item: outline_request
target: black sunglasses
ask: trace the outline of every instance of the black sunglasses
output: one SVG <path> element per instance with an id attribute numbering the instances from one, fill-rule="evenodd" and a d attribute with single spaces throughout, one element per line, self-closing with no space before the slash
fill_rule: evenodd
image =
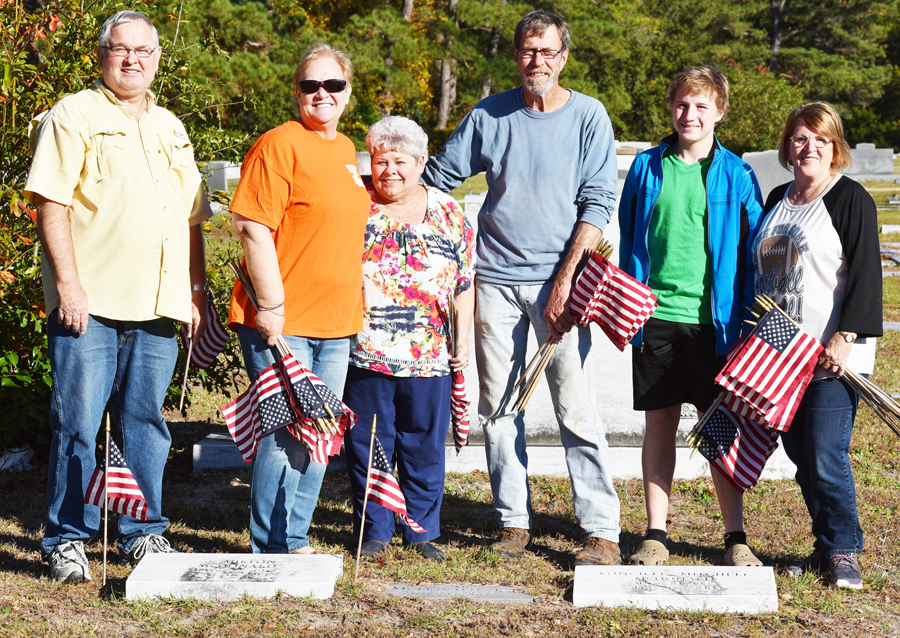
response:
<path id="1" fill-rule="evenodd" d="M 298 82 L 298 87 L 301 93 L 308 94 L 317 93 L 320 87 L 324 88 L 326 92 L 335 93 L 343 91 L 347 85 L 347 81 L 343 79 L 329 79 L 324 81 L 308 80 L 303 80 Z"/>

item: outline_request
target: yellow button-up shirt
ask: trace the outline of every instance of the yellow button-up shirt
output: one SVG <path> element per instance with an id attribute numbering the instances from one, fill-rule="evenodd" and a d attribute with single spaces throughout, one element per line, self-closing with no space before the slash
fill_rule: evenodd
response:
<path id="1" fill-rule="evenodd" d="M 89 314 L 116 320 L 145 321 L 166 316 L 185 323 L 191 321 L 190 262 L 190 227 L 209 219 L 211 212 L 193 156 L 193 148 L 182 123 L 169 111 L 156 105 L 154 96 L 148 92 L 148 107 L 138 123 L 99 79 L 92 88 L 64 98 L 32 126 L 33 161 L 25 187 L 27 197 L 36 194 L 67 207 L 79 280 L 87 295 Z M 47 314 L 59 304 L 55 282 L 44 257 L 42 269 Z"/>

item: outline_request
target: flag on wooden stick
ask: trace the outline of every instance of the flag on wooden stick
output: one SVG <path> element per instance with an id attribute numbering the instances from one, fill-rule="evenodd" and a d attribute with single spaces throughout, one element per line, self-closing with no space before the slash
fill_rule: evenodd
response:
<path id="1" fill-rule="evenodd" d="M 582 327 L 593 321 L 597 324 L 621 352 L 657 308 L 657 298 L 649 287 L 630 276 L 614 265 L 599 252 L 594 251 L 591 255 L 573 287 L 569 309 Z"/>
<path id="2" fill-rule="evenodd" d="M 143 520 L 147 520 L 147 503 L 143 494 L 125 460 L 123 455 L 113 440 L 109 439 L 108 501 L 108 510 Z M 104 498 L 105 469 L 105 459 L 95 470 L 89 483 L 85 496 L 84 503 L 103 508 Z"/>
<path id="3" fill-rule="evenodd" d="M 215 306 L 211 291 L 207 288 L 206 292 L 207 302 L 207 317 L 206 327 L 200 338 L 196 339 L 191 350 L 190 364 L 201 369 L 207 369 L 223 350 L 229 338 L 228 332 L 222 324 Z M 188 348 L 185 344 L 187 340 L 183 328 L 181 334 L 182 343 L 187 352 Z"/>
<path id="4" fill-rule="evenodd" d="M 418 533 L 427 532 L 418 523 L 408 516 L 405 498 L 399 485 L 393 473 L 393 469 L 379 440 L 375 435 L 374 440 L 374 453 L 372 466 L 368 477 L 367 486 L 369 490 L 369 499 L 398 514 L 401 520 L 405 523 L 414 531 Z"/>

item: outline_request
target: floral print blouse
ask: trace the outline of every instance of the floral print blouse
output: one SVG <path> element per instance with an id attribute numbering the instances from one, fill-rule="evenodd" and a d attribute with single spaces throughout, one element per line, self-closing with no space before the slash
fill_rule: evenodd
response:
<path id="1" fill-rule="evenodd" d="M 364 330 L 351 339 L 351 365 L 398 377 L 427 377 L 444 376 L 450 374 L 447 332 L 441 313 L 447 309 L 449 297 L 465 291 L 472 285 L 474 277 L 474 230 L 455 200 L 437 189 L 427 187 L 427 211 L 422 223 L 414 225 L 397 222 L 383 212 L 373 198 L 365 234 L 365 249 L 363 254 Z"/>

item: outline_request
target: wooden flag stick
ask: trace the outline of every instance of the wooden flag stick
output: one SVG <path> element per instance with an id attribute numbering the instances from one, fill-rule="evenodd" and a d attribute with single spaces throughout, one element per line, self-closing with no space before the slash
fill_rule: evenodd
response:
<path id="1" fill-rule="evenodd" d="M 189 343 L 187 355 L 187 359 L 185 369 L 179 405 L 179 412 L 182 412 L 186 386 L 192 353 L 192 349 L 195 341 L 193 337 L 188 339 Z"/>
<path id="2" fill-rule="evenodd" d="M 110 432 L 111 428 L 109 411 L 107 412 L 105 428 L 106 432 L 105 453 L 106 458 L 104 472 L 104 503 L 103 507 L 104 519 L 103 550 L 103 562 L 102 587 L 106 585 L 107 567 L 108 531 L 108 506 L 109 498 L 108 494 L 109 476 L 109 468 L 110 456 L 109 452 L 110 446 Z"/>
<path id="3" fill-rule="evenodd" d="M 365 515 L 368 499 L 370 492 L 370 479 L 373 460 L 374 442 L 375 438 L 377 414 L 375 414 L 372 421 L 371 432 L 370 446 L 366 476 L 366 487 L 364 495 L 364 500 L 361 517 L 360 531 L 356 561 L 356 566 L 354 578 L 354 583 L 357 580 L 361 555 L 361 550 L 365 526 Z"/>

